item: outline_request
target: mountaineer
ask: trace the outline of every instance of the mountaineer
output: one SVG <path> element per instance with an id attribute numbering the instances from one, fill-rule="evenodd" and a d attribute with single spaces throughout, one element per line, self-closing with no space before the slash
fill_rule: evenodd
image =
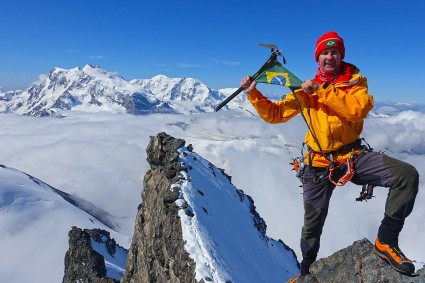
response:
<path id="1" fill-rule="evenodd" d="M 336 33 L 332 31 L 321 36 L 316 42 L 315 57 L 318 67 L 315 77 L 302 83 L 301 88 L 287 95 L 284 99 L 277 102 L 269 101 L 256 87 L 257 83 L 247 76 L 241 80 L 241 84 L 249 100 L 263 120 L 269 123 L 285 123 L 298 114 L 302 115 L 308 127 L 304 142 L 306 151 L 296 163 L 297 176 L 302 181 L 304 209 L 304 223 L 301 233 L 301 243 L 302 258 L 299 277 L 309 274 L 309 267 L 316 260 L 320 245 L 320 239 L 327 214 L 330 200 L 335 187 L 344 185 L 348 181 L 371 189 L 376 186 L 387 187 L 389 191 L 385 207 L 384 217 L 379 227 L 374 247 L 374 251 L 400 273 L 409 275 L 415 273 L 415 267 L 399 248 L 398 239 L 406 218 L 412 211 L 418 190 L 419 174 L 413 166 L 382 153 L 373 151 L 368 145 L 364 145 L 360 137 L 365 119 L 374 105 L 373 97 L 368 92 L 367 78 L 361 75 L 355 65 L 343 61 L 345 54 L 344 40 Z M 295 282 L 295 278 L 290 282 Z"/>

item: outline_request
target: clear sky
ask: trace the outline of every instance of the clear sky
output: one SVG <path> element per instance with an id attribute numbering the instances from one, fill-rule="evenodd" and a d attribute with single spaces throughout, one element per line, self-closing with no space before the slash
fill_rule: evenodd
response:
<path id="1" fill-rule="evenodd" d="M 56 66 L 67 68 L 82 67 L 86 64 L 95 64 L 107 70 L 115 72 L 127 80 L 150 78 L 161 73 L 170 77 L 194 77 L 214 89 L 239 86 L 240 79 L 247 74 L 254 74 L 270 55 L 269 51 L 255 43 L 273 43 L 283 50 L 288 63 L 286 67 L 303 80 L 314 76 L 317 65 L 314 59 L 315 42 L 320 35 L 331 30 L 338 32 L 345 39 L 347 61 L 359 66 L 362 74 L 368 77 L 370 92 L 378 100 L 389 100 L 425 103 L 424 77 L 425 29 L 425 2 L 420 0 L 326 1 L 301 0 L 297 1 L 174 0 L 124 0 L 120 1 L 86 0 L 62 1 L 45 0 L 39 1 L 15 0 L 2 3 L 0 22 L 0 86 L 2 91 L 27 87 L 42 74 L 47 74 Z M 283 93 L 289 91 L 278 89 Z"/>

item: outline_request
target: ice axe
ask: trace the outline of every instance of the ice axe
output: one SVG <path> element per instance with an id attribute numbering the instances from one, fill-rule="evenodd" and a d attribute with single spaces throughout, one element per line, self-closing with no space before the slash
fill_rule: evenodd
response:
<path id="1" fill-rule="evenodd" d="M 286 64 L 286 61 L 280 50 L 278 49 L 276 45 L 272 44 L 264 44 L 258 43 L 258 45 L 271 49 L 271 54 L 269 58 L 266 62 L 255 74 L 251 76 L 251 81 L 253 81 L 265 70 L 276 60 L 279 55 L 283 58 L 283 63 Z M 232 94 L 228 97 L 215 108 L 215 113 L 219 110 L 229 102 L 240 93 L 244 90 L 242 86 Z"/>

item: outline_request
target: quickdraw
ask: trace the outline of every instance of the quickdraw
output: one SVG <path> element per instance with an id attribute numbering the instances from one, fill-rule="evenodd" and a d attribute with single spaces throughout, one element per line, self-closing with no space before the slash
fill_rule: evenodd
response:
<path id="1" fill-rule="evenodd" d="M 305 165 L 304 158 L 305 157 L 301 156 L 293 159 L 293 162 L 289 163 L 293 166 L 293 169 L 296 173 L 296 177 L 301 178 L 302 173 Z"/>
<path id="2" fill-rule="evenodd" d="M 331 164 L 329 168 L 329 173 L 328 178 L 331 183 L 336 186 L 343 186 L 352 179 L 355 173 L 354 168 L 354 159 L 355 155 L 354 148 L 351 152 L 350 156 L 349 156 L 344 164 L 346 168 L 346 173 L 342 176 L 335 182 L 332 177 L 333 176 L 333 172 L 336 168 L 337 170 L 341 169 L 341 166 L 337 165 Z"/>

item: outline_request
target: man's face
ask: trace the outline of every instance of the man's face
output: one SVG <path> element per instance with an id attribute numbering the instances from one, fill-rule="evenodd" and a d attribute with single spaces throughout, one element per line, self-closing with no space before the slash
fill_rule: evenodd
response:
<path id="1" fill-rule="evenodd" d="M 341 61 L 341 56 L 340 52 L 336 49 L 334 48 L 328 48 L 321 52 L 318 60 L 319 64 L 326 73 L 333 73 L 340 67 Z"/>

